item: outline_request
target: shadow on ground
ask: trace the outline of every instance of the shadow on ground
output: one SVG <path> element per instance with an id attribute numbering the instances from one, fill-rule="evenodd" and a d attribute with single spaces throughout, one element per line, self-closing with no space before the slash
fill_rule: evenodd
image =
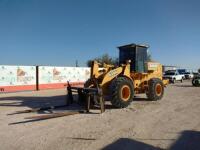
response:
<path id="1" fill-rule="evenodd" d="M 32 108 L 32 109 L 41 107 L 56 106 L 61 105 L 65 105 L 66 103 L 67 96 L 65 95 L 60 95 L 58 96 L 50 96 L 46 97 L 32 96 L 22 96 L 4 97 L 0 97 L 0 107 L 20 107 L 22 106 Z M 148 99 L 146 98 L 138 97 L 134 97 L 133 101 L 148 101 Z M 106 103 L 105 106 L 106 109 L 117 109 L 109 103 Z M 78 104 L 77 100 L 77 96 L 74 97 L 75 101 L 75 104 Z M 99 109 L 96 107 L 92 108 L 95 109 Z M 71 108 L 75 109 L 73 107 L 69 107 L 69 109 Z M 76 105 L 71 105 L 74 106 L 79 107 Z"/>
<path id="2" fill-rule="evenodd" d="M 28 107 L 32 109 L 43 107 L 57 106 L 62 105 L 66 105 L 67 101 L 67 96 L 65 95 L 61 95 L 59 96 L 42 97 L 34 96 L 36 97 L 25 96 L 27 97 L 22 96 L 6 97 L 0 97 L 0 107 Z M 77 99 L 78 99 L 78 96 L 75 95 L 73 104 L 71 104 L 67 107 L 64 108 L 67 109 L 71 110 L 78 109 L 79 109 L 83 107 L 83 104 L 80 104 Z M 105 106 L 106 109 L 116 109 L 115 107 L 108 103 L 106 103 Z M 99 109 L 99 107 L 95 106 L 94 106 L 90 109 Z"/>
<path id="3" fill-rule="evenodd" d="M 22 96 L 6 97 L 1 97 L 0 100 L 0 107 L 4 107 L 2 106 L 9 107 L 19 107 L 23 106 L 31 108 L 35 108 L 54 105 L 62 105 L 66 103 L 66 97 L 65 95 L 62 95 L 58 96 L 42 97 L 35 96 L 31 97 L 32 96 Z"/>
<path id="4" fill-rule="evenodd" d="M 142 142 L 131 139 L 125 138 L 121 138 L 119 139 L 113 143 L 109 145 L 108 145 L 101 150 L 161 150 L 161 149 L 150 145 Z"/>
<path id="5" fill-rule="evenodd" d="M 187 130 L 185 131 L 184 131 L 180 134 L 179 138 L 175 141 L 169 149 L 172 150 L 200 150 L 200 133 L 199 131 L 195 131 Z"/>
<path id="6" fill-rule="evenodd" d="M 74 103 L 69 105 L 70 106 L 66 106 L 67 102 L 67 95 L 61 95 L 57 96 L 33 96 L 22 96 L 4 97 L 0 97 L 0 107 L 28 107 L 28 110 L 33 109 L 41 108 L 45 107 L 60 106 L 65 106 L 63 107 L 56 107 L 56 109 L 52 109 L 46 110 L 43 109 L 38 111 L 34 111 L 35 113 L 43 115 L 49 115 L 51 114 L 69 111 L 76 111 L 85 109 L 85 105 L 79 103 L 78 101 L 78 97 L 76 94 L 74 97 Z M 16 124 L 33 122 L 38 121 L 45 120 L 47 119 L 35 119 L 31 120 L 27 120 L 18 122 L 11 123 L 10 125 Z M 112 106 L 110 102 L 106 102 L 105 107 L 105 109 L 119 109 L 113 106 Z M 146 98 L 136 97 L 132 100 L 135 101 L 148 101 Z M 20 112 L 14 111 L 15 112 L 11 112 L 8 114 L 6 115 L 18 115 L 22 113 L 30 113 L 28 112 Z M 98 106 L 94 106 L 90 108 L 92 109 L 90 110 L 99 110 L 100 112 L 100 107 Z M 23 108 L 21 111 L 22 111 L 25 109 Z M 19 111 L 19 109 L 15 109 L 17 110 Z"/>
<path id="7" fill-rule="evenodd" d="M 78 111 L 83 110 L 85 109 L 85 105 L 82 103 L 78 102 L 78 96 L 76 95 L 74 95 L 74 103 L 69 105 L 70 106 L 66 106 L 67 102 L 67 96 L 65 95 L 60 95 L 58 96 L 50 96 L 46 97 L 32 96 L 22 96 L 4 97 L 0 97 L 0 108 L 3 107 L 15 107 L 13 108 L 19 107 L 29 107 L 26 109 L 22 108 L 20 111 L 18 108 L 16 109 L 17 111 L 10 112 L 10 113 L 6 115 L 19 115 L 23 113 L 30 113 L 28 112 L 18 112 L 21 111 L 35 109 L 40 108 L 44 108 L 49 107 L 56 106 L 56 109 L 43 110 L 35 111 L 33 112 L 42 115 L 49 115 L 57 113 L 66 113 L 69 111 Z M 9 125 L 19 124 L 24 123 L 28 123 L 38 121 L 45 120 L 47 119 L 36 119 L 26 120 L 25 118 L 25 120 L 17 122 L 10 123 Z M 94 107 L 91 107 L 91 110 L 99 110 L 99 112 L 96 113 L 91 111 L 90 113 L 85 113 L 88 114 L 96 114 L 100 113 L 100 112 L 100 107 L 96 106 L 92 106 Z M 105 107 L 105 109 L 116 109 L 110 104 L 106 104 Z"/>
<path id="8" fill-rule="evenodd" d="M 173 140 L 175 141 L 169 148 L 166 148 L 166 150 L 200 150 L 200 133 L 199 131 L 195 131 L 187 130 L 189 131 L 185 131 L 181 132 L 179 137 L 177 140 Z M 133 139 L 125 138 L 121 138 L 103 148 L 102 150 L 165 150 L 162 148 L 156 147 Z M 171 140 L 173 139 L 147 139 L 150 140 L 161 140 L 159 141 L 166 140 Z M 144 139 L 139 139 L 142 140 Z"/>
<path id="9" fill-rule="evenodd" d="M 74 111 L 83 110 L 83 106 L 80 105 L 76 102 L 68 106 L 66 106 L 66 99 L 67 99 L 66 95 L 60 95 L 58 96 L 49 96 L 45 97 L 33 96 L 22 96 L 4 97 L 0 97 L 0 108 L 3 107 L 12 107 L 16 108 L 16 110 L 7 114 L 8 115 L 19 115 L 22 113 L 30 113 L 28 112 L 20 112 L 18 111 L 30 110 L 40 108 L 44 108 L 49 107 L 56 106 L 56 109 L 42 110 L 32 112 L 37 114 L 44 115 L 50 115 L 56 113 L 64 113 L 70 111 Z M 25 120 L 17 122 L 12 123 L 8 124 L 10 125 L 33 122 L 37 121 L 46 120 L 44 119 L 32 119 L 26 120 L 25 118 Z M 29 108 L 25 108 L 19 109 L 15 107 L 27 107 Z M 32 114 L 30 115 L 34 116 L 34 114 Z"/>
<path id="10" fill-rule="evenodd" d="M 146 99 L 148 98 L 138 97 L 134 97 L 133 100 L 134 101 L 144 102 L 145 100 L 147 102 L 151 100 Z"/>

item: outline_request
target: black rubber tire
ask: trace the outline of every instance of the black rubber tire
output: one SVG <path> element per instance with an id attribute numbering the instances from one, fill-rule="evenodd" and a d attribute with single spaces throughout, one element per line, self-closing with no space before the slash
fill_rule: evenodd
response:
<path id="1" fill-rule="evenodd" d="M 175 84 L 176 79 L 172 79 L 172 84 Z"/>
<path id="2" fill-rule="evenodd" d="M 192 85 L 196 87 L 200 87 L 200 85 L 196 78 L 193 78 L 192 83 Z"/>
<path id="3" fill-rule="evenodd" d="M 196 86 L 195 82 L 195 78 L 193 78 L 192 81 L 192 85 L 195 86 Z"/>
<path id="4" fill-rule="evenodd" d="M 200 83 L 196 80 L 195 79 L 195 83 L 197 87 L 200 87 Z"/>
<path id="5" fill-rule="evenodd" d="M 181 79 L 180 82 L 183 83 L 183 79 Z"/>
<path id="6" fill-rule="evenodd" d="M 111 84 L 110 89 L 112 98 L 111 101 L 112 105 L 117 108 L 124 108 L 128 106 L 133 100 L 134 96 L 134 88 L 133 84 L 131 80 L 125 77 L 119 77 L 115 79 L 114 79 Z M 129 88 L 130 94 L 128 100 L 124 101 L 122 97 L 121 90 L 123 86 L 128 86 Z"/>
<path id="7" fill-rule="evenodd" d="M 161 80 L 158 78 L 152 78 L 154 79 L 150 79 L 148 83 L 148 87 L 149 85 L 148 90 L 146 94 L 148 99 L 148 100 L 155 101 L 162 99 L 162 98 L 164 94 L 164 85 L 162 81 L 163 80 Z M 159 84 L 160 84 L 162 89 L 161 94 L 157 95 L 156 90 L 156 85 Z"/>

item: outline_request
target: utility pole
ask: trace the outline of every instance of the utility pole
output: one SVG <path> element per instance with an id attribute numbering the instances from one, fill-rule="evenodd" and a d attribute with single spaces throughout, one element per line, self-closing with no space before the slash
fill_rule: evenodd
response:
<path id="1" fill-rule="evenodd" d="M 76 67 L 79 67 L 78 62 L 78 60 L 76 60 Z"/>

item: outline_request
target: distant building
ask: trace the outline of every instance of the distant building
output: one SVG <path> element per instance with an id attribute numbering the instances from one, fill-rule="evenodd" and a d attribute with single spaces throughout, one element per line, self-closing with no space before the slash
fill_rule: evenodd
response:
<path id="1" fill-rule="evenodd" d="M 165 72 L 171 70 L 176 70 L 180 73 L 187 72 L 193 73 L 194 72 L 199 72 L 197 70 L 186 68 L 188 69 L 176 66 L 168 65 L 164 65 L 163 68 L 163 72 Z"/>
<path id="2" fill-rule="evenodd" d="M 163 65 L 163 72 L 165 72 L 171 70 L 177 70 L 179 68 L 176 66 L 169 66 L 165 65 L 164 67 Z"/>

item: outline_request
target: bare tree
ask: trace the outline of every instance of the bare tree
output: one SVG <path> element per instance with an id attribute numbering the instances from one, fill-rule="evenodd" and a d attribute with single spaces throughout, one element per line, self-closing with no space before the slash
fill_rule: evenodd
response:
<path id="1" fill-rule="evenodd" d="M 118 58 L 114 58 L 110 56 L 107 54 L 103 54 L 102 56 L 98 57 L 95 58 L 87 61 L 87 66 L 90 67 L 91 67 L 92 61 L 96 60 L 96 61 L 100 63 L 102 65 L 99 67 L 102 67 L 103 63 L 109 64 L 112 65 L 118 65 L 118 60 L 119 62 Z"/>

